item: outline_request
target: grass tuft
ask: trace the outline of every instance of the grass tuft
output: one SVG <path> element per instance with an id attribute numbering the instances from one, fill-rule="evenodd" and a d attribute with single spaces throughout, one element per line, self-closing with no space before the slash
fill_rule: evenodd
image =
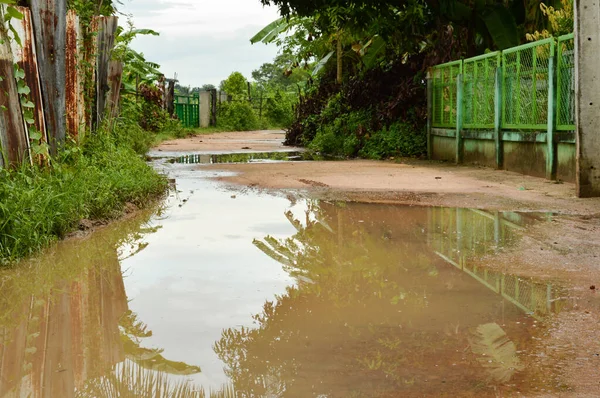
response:
<path id="1" fill-rule="evenodd" d="M 165 192 L 167 185 L 166 179 L 146 164 L 140 154 L 145 152 L 151 143 L 151 137 L 142 136 L 140 131 L 129 134 L 122 133 L 100 134 L 90 137 L 81 147 L 75 146 L 66 148 L 59 159 L 54 159 L 52 167 L 43 168 L 26 164 L 15 170 L 0 170 L 0 264 L 6 265 L 33 254 L 40 249 L 76 230 L 83 219 L 100 220 L 109 220 L 120 216 L 128 202 L 141 208 L 149 201 Z"/>

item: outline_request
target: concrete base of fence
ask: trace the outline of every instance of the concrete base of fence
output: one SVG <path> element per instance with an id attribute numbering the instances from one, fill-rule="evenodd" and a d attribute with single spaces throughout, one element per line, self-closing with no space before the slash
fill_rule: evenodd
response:
<path id="1" fill-rule="evenodd" d="M 548 146 L 546 142 L 547 133 L 541 132 L 535 133 L 529 132 L 503 132 L 499 146 L 502 152 L 503 164 L 500 169 L 543 178 L 547 176 Z M 493 131 L 474 131 L 466 130 L 461 133 L 463 146 L 463 163 L 496 168 L 496 143 Z M 568 182 L 575 182 L 575 148 L 573 133 L 563 133 L 557 137 L 559 141 L 557 148 L 557 179 Z M 430 138 L 431 144 L 430 159 L 454 162 L 456 159 L 456 130 L 450 129 L 432 129 Z"/>

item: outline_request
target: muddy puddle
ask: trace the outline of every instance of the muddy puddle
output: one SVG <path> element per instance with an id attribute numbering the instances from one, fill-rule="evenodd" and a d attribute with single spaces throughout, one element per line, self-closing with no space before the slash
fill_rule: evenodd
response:
<path id="1" fill-rule="evenodd" d="M 62 397 L 145 396 L 149 384 L 160 383 L 162 389 L 151 396 L 209 396 L 208 391 L 222 391 L 221 396 L 264 397 L 320 397 L 493 396 L 553 390 L 552 374 L 529 366 L 534 361 L 532 349 L 550 318 L 569 306 L 559 286 L 479 268 L 477 259 L 510 249 L 533 223 L 546 222 L 550 215 L 489 212 L 466 209 L 428 208 L 317 201 L 295 197 L 233 191 L 201 177 L 214 175 L 211 171 L 194 172 L 186 165 L 168 164 L 165 169 L 177 180 L 175 190 L 163 206 L 100 230 L 87 238 L 62 242 L 37 258 L 1 272 L 0 319 L 2 330 L 0 396 Z"/>
<path id="2" fill-rule="evenodd" d="M 215 164 L 248 163 L 269 163 L 278 162 L 301 161 L 307 161 L 326 160 L 326 158 L 320 155 L 308 152 L 260 152 L 258 153 L 209 154 L 193 154 L 176 157 L 168 160 L 170 163 L 185 164 Z"/>

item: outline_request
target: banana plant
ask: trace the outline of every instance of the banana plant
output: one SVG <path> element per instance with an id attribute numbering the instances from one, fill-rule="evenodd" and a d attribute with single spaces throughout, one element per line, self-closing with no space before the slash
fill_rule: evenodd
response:
<path id="1" fill-rule="evenodd" d="M 144 55 L 132 49 L 130 45 L 135 38 L 142 35 L 158 36 L 159 33 L 150 29 L 139 29 L 135 28 L 132 22 L 128 20 L 128 30 L 120 26 L 117 30 L 115 40 L 115 48 L 113 54 L 113 58 L 123 62 L 124 66 L 123 79 L 123 88 L 125 93 L 135 93 L 137 85 L 141 83 L 149 84 L 157 80 L 161 73 L 159 69 L 160 65 L 147 61 Z"/>

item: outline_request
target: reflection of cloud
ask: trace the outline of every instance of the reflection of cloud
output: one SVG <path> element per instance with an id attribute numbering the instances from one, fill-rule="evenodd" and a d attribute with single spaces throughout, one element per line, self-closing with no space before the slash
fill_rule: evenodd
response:
<path id="1" fill-rule="evenodd" d="M 277 46 L 251 45 L 249 39 L 259 30 L 278 16 L 276 8 L 263 8 L 259 1 L 236 0 L 221 0 L 217 2 L 206 0 L 125 0 L 119 11 L 125 14 L 132 14 L 137 27 L 154 29 L 161 33 L 161 37 L 143 37 L 136 39 L 133 44 L 136 50 L 143 52 L 149 60 L 159 63 L 163 72 L 170 77 L 177 73 L 181 84 L 196 86 L 208 83 L 217 85 L 233 71 L 240 71 L 249 79 L 252 70 L 257 69 L 262 63 L 271 61 L 277 53 Z"/>

